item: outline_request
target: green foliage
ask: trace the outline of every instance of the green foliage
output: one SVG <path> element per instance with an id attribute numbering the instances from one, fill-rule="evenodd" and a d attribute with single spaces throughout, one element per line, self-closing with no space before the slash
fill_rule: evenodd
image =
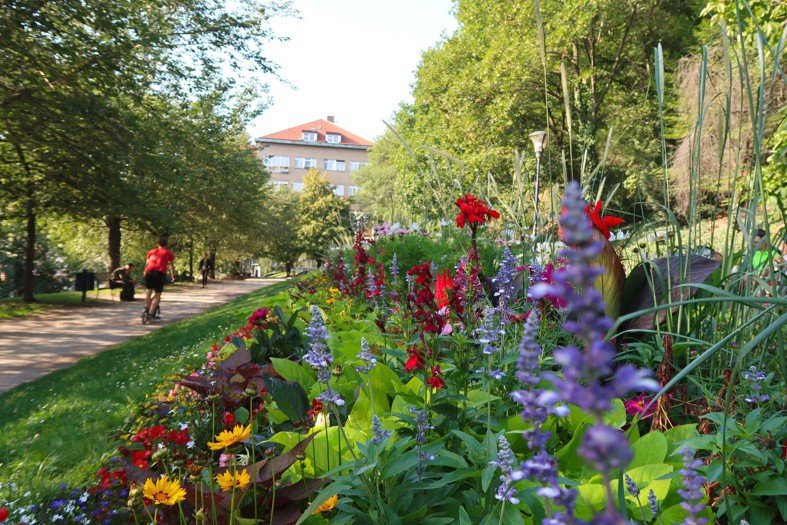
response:
<path id="1" fill-rule="evenodd" d="M 315 170 L 312 170 L 304 176 L 304 187 L 300 197 L 300 225 L 298 233 L 304 252 L 308 255 L 318 260 L 324 260 L 329 249 L 340 241 L 341 237 L 350 233 L 349 202 L 333 193 L 332 187 L 325 175 Z"/>

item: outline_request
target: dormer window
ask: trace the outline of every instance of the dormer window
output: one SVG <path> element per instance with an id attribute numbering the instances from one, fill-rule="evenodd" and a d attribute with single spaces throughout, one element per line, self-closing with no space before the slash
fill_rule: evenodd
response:
<path id="1" fill-rule="evenodd" d="M 318 138 L 318 136 L 317 132 L 313 131 L 302 131 L 302 141 L 307 142 L 316 142 Z"/>
<path id="2" fill-rule="evenodd" d="M 341 134 L 331 133 L 327 133 L 326 136 L 326 142 L 328 143 L 337 144 L 341 143 Z"/>

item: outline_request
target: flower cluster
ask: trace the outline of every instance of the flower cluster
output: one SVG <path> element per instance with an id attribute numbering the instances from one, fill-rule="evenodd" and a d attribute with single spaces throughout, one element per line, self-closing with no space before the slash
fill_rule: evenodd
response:
<path id="1" fill-rule="evenodd" d="M 694 451 L 686 446 L 681 452 L 684 462 L 684 466 L 680 472 L 683 478 L 683 488 L 678 490 L 678 494 L 684 499 L 679 505 L 689 514 L 683 523 L 686 525 L 704 525 L 708 522 L 707 518 L 698 516 L 706 509 L 703 503 L 704 496 L 702 488 L 706 481 L 704 477 L 698 474 L 697 469 L 703 465 L 702 461 L 694 458 Z"/>
<path id="2" fill-rule="evenodd" d="M 496 492 L 495 498 L 500 501 L 507 501 L 515 506 L 520 502 L 513 484 L 519 477 L 515 471 L 516 463 L 516 459 L 505 436 L 501 434 L 498 441 L 499 447 L 497 460 L 489 462 L 490 464 L 500 469 L 501 473 L 500 479 L 501 483 Z"/>
<path id="3" fill-rule="evenodd" d="M 419 478 L 423 471 L 423 463 L 427 461 L 433 461 L 435 457 L 433 454 L 429 454 L 424 451 L 424 446 L 426 442 L 428 431 L 434 428 L 429 422 L 428 413 L 426 409 L 417 409 L 414 407 L 410 407 L 410 412 L 415 414 L 416 434 L 416 438 L 415 439 L 418 452 L 419 462 L 417 470 Z"/>
<path id="4" fill-rule="evenodd" d="M 505 321 L 509 315 L 513 314 L 512 306 L 516 293 L 515 278 L 517 265 L 515 257 L 508 247 L 504 247 L 499 270 L 497 276 L 493 278 L 496 289 L 495 294 L 498 300 L 498 308 L 503 315 L 501 320 Z"/>
<path id="5" fill-rule="evenodd" d="M 471 194 L 467 194 L 457 199 L 455 203 L 458 208 L 459 206 L 460 211 L 456 218 L 456 223 L 457 227 L 462 228 L 467 224 L 473 229 L 493 218 L 499 218 L 500 214 L 488 206 L 481 200 Z"/>
<path id="6" fill-rule="evenodd" d="M 361 352 L 359 352 L 357 356 L 364 364 L 356 367 L 356 371 L 360 373 L 368 374 L 371 370 L 377 363 L 377 358 L 371 353 L 369 345 L 365 338 L 362 338 L 360 343 L 361 347 Z"/>
<path id="7" fill-rule="evenodd" d="M 747 403 L 754 404 L 768 401 L 770 399 L 768 395 L 762 393 L 762 387 L 761 383 L 766 379 L 766 374 L 762 371 L 758 370 L 755 366 L 751 366 L 747 371 L 743 373 L 743 378 L 747 383 L 749 389 L 749 393 L 744 399 Z"/>
<path id="8" fill-rule="evenodd" d="M 533 427 L 522 433 L 533 453 L 532 457 L 522 462 L 517 471 L 512 474 L 513 479 L 529 478 L 539 481 L 543 486 L 537 493 L 543 497 L 551 499 L 557 504 L 563 506 L 565 511 L 554 511 L 551 518 L 556 524 L 571 520 L 576 496 L 575 492 L 559 485 L 557 477 L 558 473 L 557 460 L 547 451 L 547 442 L 551 434 L 543 428 L 550 414 L 565 416 L 568 410 L 562 406 L 556 406 L 557 396 L 552 392 L 538 388 L 541 381 L 539 374 L 539 362 L 542 352 L 537 340 L 540 323 L 538 314 L 534 311 L 524 322 L 522 339 L 519 346 L 519 357 L 516 376 L 523 388 L 512 393 L 512 399 L 522 405 L 521 417 Z"/>
<path id="9" fill-rule="evenodd" d="M 391 433 L 390 431 L 383 429 L 381 421 L 377 414 L 373 415 L 371 420 L 372 424 L 372 430 L 373 438 L 372 440 L 375 445 L 379 446 L 383 443 L 390 437 Z"/>
<path id="10" fill-rule="evenodd" d="M 133 465 L 139 468 L 148 468 L 151 464 L 153 452 L 158 449 L 162 449 L 166 447 L 185 447 L 193 444 L 190 439 L 187 425 L 178 430 L 171 430 L 163 425 L 154 425 L 156 426 L 146 427 L 141 429 L 131 438 L 131 442 L 138 445 L 131 447 L 121 447 L 120 452 L 130 460 Z"/>
<path id="11" fill-rule="evenodd" d="M 539 298 L 551 295 L 566 301 L 568 314 L 563 328 L 584 344 L 582 350 L 574 346 L 567 346 L 554 351 L 554 360 L 563 367 L 562 374 L 544 374 L 553 384 L 558 395 L 562 401 L 576 405 L 593 415 L 595 422 L 586 432 L 578 454 L 599 469 L 605 480 L 611 480 L 611 470 L 625 467 L 633 456 L 627 439 L 620 430 L 607 426 L 603 421 L 603 414 L 611 409 L 612 399 L 634 392 L 658 389 L 658 383 L 650 377 L 650 372 L 628 365 L 612 370 L 616 353 L 613 345 L 605 339 L 614 322 L 605 315 L 603 296 L 593 286 L 602 269 L 590 265 L 602 251 L 603 245 L 595 240 L 590 220 L 585 212 L 586 208 L 578 183 L 571 183 L 566 189 L 563 201 L 563 213 L 559 220 L 563 240 L 567 246 L 559 254 L 567 260 L 567 268 L 553 276 L 554 284 L 536 284 L 531 289 L 532 297 Z M 614 502 L 610 501 L 607 506 L 607 515 L 612 517 L 616 514 Z"/>
<path id="12" fill-rule="evenodd" d="M 373 265 L 375 261 L 369 256 L 364 247 L 364 242 L 363 231 L 359 230 L 356 234 L 353 247 L 354 253 L 354 275 L 351 285 L 352 291 L 362 291 L 367 284 L 367 265 Z"/>
<path id="13" fill-rule="evenodd" d="M 249 324 L 257 326 L 264 328 L 266 324 L 267 319 L 270 309 L 268 308 L 260 308 L 255 310 L 252 314 L 248 319 Z"/>
<path id="14" fill-rule="evenodd" d="M 310 346 L 308 352 L 304 355 L 303 360 L 311 366 L 317 369 L 317 380 L 323 385 L 325 389 L 317 398 L 325 403 L 332 403 L 340 406 L 344 405 L 344 401 L 340 394 L 333 391 L 330 386 L 331 373 L 331 369 L 333 362 L 333 357 L 326 343 L 328 335 L 320 310 L 314 305 L 311 311 L 311 320 L 306 331 Z"/>
<path id="15" fill-rule="evenodd" d="M 585 208 L 585 214 L 591 221 L 594 227 L 607 239 L 609 239 L 611 235 L 610 229 L 621 225 L 625 223 L 625 220 L 612 216 L 601 216 L 601 211 L 603 206 L 603 202 L 599 200 L 594 206 L 587 205 Z"/>

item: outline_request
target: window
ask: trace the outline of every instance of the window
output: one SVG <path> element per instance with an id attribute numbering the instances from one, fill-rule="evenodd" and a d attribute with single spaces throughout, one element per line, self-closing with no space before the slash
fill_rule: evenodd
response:
<path id="1" fill-rule="evenodd" d="M 355 171 L 369 164 L 368 162 L 355 161 L 351 161 L 349 164 L 349 171 Z"/>
<path id="2" fill-rule="evenodd" d="M 296 191 L 303 191 L 303 183 L 299 182 L 294 182 L 293 185 L 293 189 Z"/>
<path id="3" fill-rule="evenodd" d="M 316 142 L 318 137 L 318 136 L 317 132 L 309 131 L 302 131 L 302 141 L 307 142 Z"/>
<path id="4" fill-rule="evenodd" d="M 316 168 L 317 163 L 315 158 L 311 158 L 295 157 L 295 168 L 307 169 Z"/>
<path id="5" fill-rule="evenodd" d="M 283 156 L 269 155 L 265 157 L 263 162 L 266 167 L 289 167 L 289 160 L 290 160 L 288 156 Z"/>
<path id="6" fill-rule="evenodd" d="M 323 169 L 326 171 L 345 171 L 345 160 L 335 160 L 325 159 L 323 162 Z"/>
<path id="7" fill-rule="evenodd" d="M 358 186 L 349 186 L 348 191 L 349 189 L 349 196 L 354 196 L 358 194 L 360 189 Z"/>
<path id="8" fill-rule="evenodd" d="M 338 196 L 343 196 L 345 192 L 345 189 L 344 185 L 335 185 L 333 189 L 333 193 Z"/>
<path id="9" fill-rule="evenodd" d="M 273 180 L 272 183 L 275 189 L 282 189 L 287 187 L 289 183 L 285 181 L 281 181 Z"/>
<path id="10" fill-rule="evenodd" d="M 342 138 L 340 134 L 332 133 L 327 133 L 326 136 L 326 142 L 328 143 L 337 144 L 341 143 L 341 138 Z"/>

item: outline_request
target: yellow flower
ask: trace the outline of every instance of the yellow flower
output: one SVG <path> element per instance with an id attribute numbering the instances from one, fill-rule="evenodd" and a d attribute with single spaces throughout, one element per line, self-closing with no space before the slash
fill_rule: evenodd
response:
<path id="1" fill-rule="evenodd" d="M 341 291 L 337 288 L 329 288 L 329 292 L 332 294 L 337 294 Z"/>
<path id="2" fill-rule="evenodd" d="M 148 478 L 143 485 L 143 496 L 157 505 L 161 504 L 166 505 L 174 505 L 185 499 L 186 491 L 181 486 L 177 479 L 169 480 L 166 475 L 163 475 L 154 483 L 152 478 Z"/>
<path id="3" fill-rule="evenodd" d="M 250 482 L 250 476 L 247 470 L 243 470 L 231 472 L 228 470 L 221 474 L 216 475 L 215 479 L 223 491 L 230 491 L 234 489 L 244 489 Z"/>
<path id="4" fill-rule="evenodd" d="M 336 507 L 338 500 L 338 495 L 334 495 L 321 504 L 312 514 L 316 514 L 329 511 Z"/>
<path id="5" fill-rule="evenodd" d="M 231 431 L 227 430 L 224 430 L 219 434 L 215 436 L 216 442 L 208 442 L 208 447 L 212 450 L 218 450 L 226 448 L 249 438 L 251 433 L 251 425 L 244 427 L 241 425 L 236 425 Z"/>
<path id="6" fill-rule="evenodd" d="M 326 304 L 331 304 L 337 301 L 333 298 L 329 298 L 325 300 Z"/>

